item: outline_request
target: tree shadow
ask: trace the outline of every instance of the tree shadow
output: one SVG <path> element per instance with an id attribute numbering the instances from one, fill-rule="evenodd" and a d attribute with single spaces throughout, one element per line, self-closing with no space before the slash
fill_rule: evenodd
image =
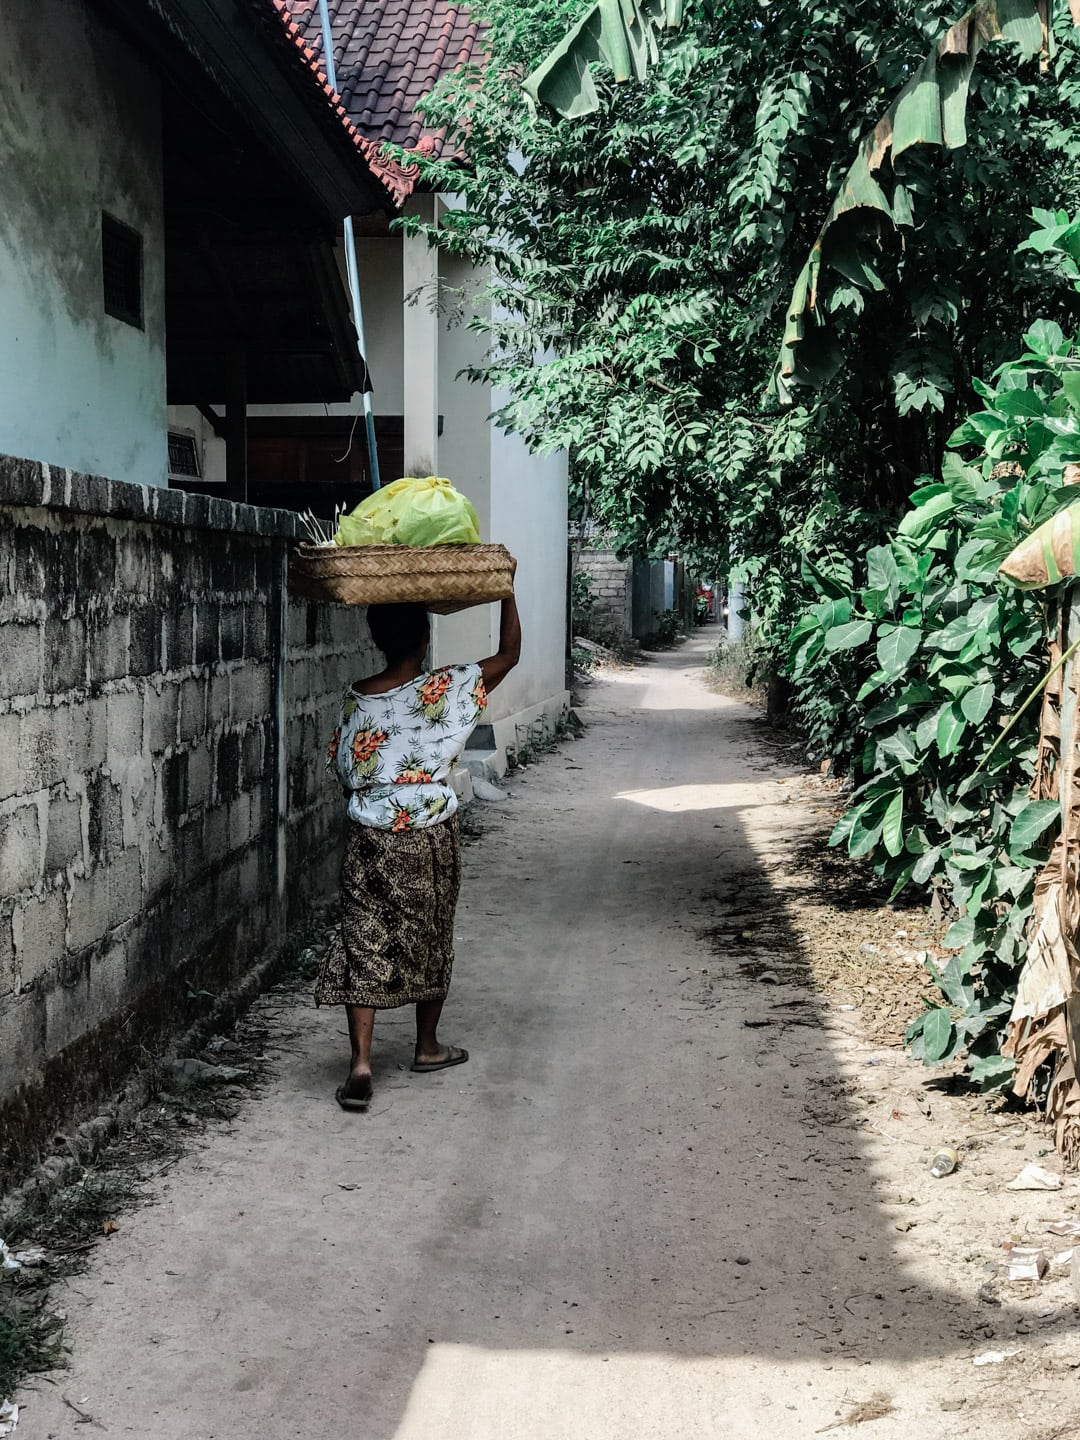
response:
<path id="1" fill-rule="evenodd" d="M 743 707 L 697 696 L 686 675 L 698 658 L 691 646 L 619 681 L 618 705 L 590 703 L 587 736 L 514 785 L 515 801 L 492 817 L 484 844 L 467 852 L 455 979 L 443 1035 L 472 1049 L 470 1064 L 435 1076 L 411 1076 L 411 1015 L 382 1014 L 376 1030 L 377 1100 L 367 1116 L 341 1116 L 327 1104 L 346 1055 L 340 1017 L 304 1015 L 300 1044 L 279 1063 L 276 1094 L 252 1120 L 242 1157 L 217 1144 L 215 1162 L 233 1201 L 201 1219 L 198 1287 L 180 1287 L 161 1323 L 171 1344 L 139 1354 L 140 1380 L 162 1420 L 154 1436 L 356 1435 L 359 1440 L 415 1440 L 434 1433 L 483 1440 L 722 1435 L 808 1435 L 833 1416 L 839 1386 L 883 1379 L 899 1394 L 911 1365 L 990 1348 L 1013 1317 L 919 1277 L 870 1149 L 825 1004 L 810 988 L 801 940 L 782 904 L 771 906 L 770 951 L 787 957 L 779 986 L 763 987 L 739 969 L 746 957 L 708 945 L 718 901 L 753 913 L 775 889 L 771 869 L 816 823 L 779 801 Z M 164 1231 L 156 1262 L 167 1267 L 177 1242 Z M 813 1401 L 822 1420 L 784 1418 Z M 910 1434 L 882 1419 L 875 1436 Z M 214 1316 L 210 1361 L 205 1316 Z"/>

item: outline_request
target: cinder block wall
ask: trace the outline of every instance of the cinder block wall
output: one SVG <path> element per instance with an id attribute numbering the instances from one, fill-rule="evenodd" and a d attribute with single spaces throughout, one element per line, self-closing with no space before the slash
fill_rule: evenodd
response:
<path id="1" fill-rule="evenodd" d="M 289 602 L 285 589 L 287 550 L 298 529 L 296 516 L 151 487 L 129 486 L 0 456 L 0 1187 L 33 1160 L 38 1142 L 121 1080 L 142 1048 L 190 1025 L 251 966 L 278 948 L 297 909 L 332 890 L 344 814 L 340 794 L 322 773 L 325 745 L 341 690 L 374 661 L 362 610 Z"/>
<path id="2" fill-rule="evenodd" d="M 603 549 L 583 549 L 576 559 L 576 570 L 591 577 L 594 601 L 589 620 L 589 630 L 601 639 L 613 630 L 627 637 L 632 633 L 632 562 L 618 557 L 614 551 Z"/>

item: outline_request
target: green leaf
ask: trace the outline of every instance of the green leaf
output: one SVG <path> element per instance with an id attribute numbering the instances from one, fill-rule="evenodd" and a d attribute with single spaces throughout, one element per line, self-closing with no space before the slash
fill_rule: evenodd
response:
<path id="1" fill-rule="evenodd" d="M 911 877 L 916 884 L 923 885 L 931 878 L 937 868 L 941 853 L 941 846 L 934 846 L 923 853 L 916 862 Z"/>
<path id="2" fill-rule="evenodd" d="M 904 847 L 903 820 L 904 798 L 903 791 L 898 789 L 893 796 L 886 810 L 882 824 L 882 839 L 887 853 L 894 857 L 900 854 Z"/>
<path id="3" fill-rule="evenodd" d="M 1039 358 L 1049 358 L 1057 355 L 1067 348 L 1061 327 L 1055 322 L 1040 319 L 1036 321 L 1023 337 L 1029 351 Z"/>
<path id="4" fill-rule="evenodd" d="M 924 539 L 935 527 L 935 521 L 941 516 L 949 513 L 955 509 L 957 501 L 943 486 L 940 491 L 929 497 L 916 509 L 909 512 L 900 523 L 897 533 L 913 540 Z"/>
<path id="5" fill-rule="evenodd" d="M 887 629 L 881 627 L 876 651 L 878 663 L 889 679 L 895 679 L 904 673 L 921 642 L 921 632 L 912 628 L 903 626 Z"/>
<path id="6" fill-rule="evenodd" d="M 1014 1060 L 997 1054 L 976 1059 L 971 1067 L 971 1078 L 986 1093 L 1006 1088 L 1015 1074 L 1016 1065 Z"/>
<path id="7" fill-rule="evenodd" d="M 854 648 L 866 642 L 871 636 L 873 627 L 868 620 L 856 620 L 830 629 L 825 635 L 825 646 L 831 653 Z"/>
<path id="8" fill-rule="evenodd" d="M 961 949 L 971 943 L 974 937 L 975 921 L 973 916 L 965 916 L 955 922 L 950 926 L 942 940 L 942 944 L 945 949 Z"/>
<path id="9" fill-rule="evenodd" d="M 974 687 L 965 694 L 960 702 L 962 713 L 967 720 L 974 724 L 979 724 L 985 719 L 993 705 L 995 690 L 992 682 L 985 682 Z"/>
<path id="10" fill-rule="evenodd" d="M 1060 819 L 1060 802 L 1048 800 L 1028 802 L 1013 821 L 1009 831 L 1008 847 L 1011 855 L 1023 853 L 1039 840 L 1050 826 Z"/>
<path id="11" fill-rule="evenodd" d="M 870 588 L 884 592 L 888 596 L 890 608 L 896 605 L 900 591 L 900 575 L 895 555 L 890 546 L 880 546 L 870 550 L 867 555 L 867 581 Z"/>
<path id="12" fill-rule="evenodd" d="M 947 1053 L 952 1043 L 954 1024 L 948 1008 L 940 1007 L 928 1012 L 924 1020 L 922 1031 L 924 1043 L 924 1058 L 929 1065 L 940 1061 Z"/>
<path id="13" fill-rule="evenodd" d="M 939 715 L 936 730 L 936 741 L 939 753 L 944 758 L 956 753 L 959 749 L 965 728 L 967 723 L 959 704 L 955 702 L 943 708 Z"/>

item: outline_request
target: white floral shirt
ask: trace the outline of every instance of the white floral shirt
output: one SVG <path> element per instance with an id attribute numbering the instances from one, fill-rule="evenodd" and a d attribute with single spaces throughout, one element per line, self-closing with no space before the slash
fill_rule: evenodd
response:
<path id="1" fill-rule="evenodd" d="M 488 703 L 480 666 L 469 664 L 424 673 L 408 683 L 381 694 L 363 694 L 351 688 L 344 694 L 339 722 L 330 741 L 327 763 L 349 795 L 348 813 L 353 822 L 397 832 L 439 824 L 456 812 L 459 800 L 448 779 Z"/>

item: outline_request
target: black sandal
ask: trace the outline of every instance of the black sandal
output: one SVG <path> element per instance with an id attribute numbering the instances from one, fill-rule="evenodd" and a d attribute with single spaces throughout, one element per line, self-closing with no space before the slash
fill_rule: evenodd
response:
<path id="1" fill-rule="evenodd" d="M 373 1092 L 371 1076 L 364 1076 L 356 1079 L 350 1079 L 336 1090 L 335 1097 L 341 1108 L 350 1111 L 366 1111 L 370 1104 Z"/>

